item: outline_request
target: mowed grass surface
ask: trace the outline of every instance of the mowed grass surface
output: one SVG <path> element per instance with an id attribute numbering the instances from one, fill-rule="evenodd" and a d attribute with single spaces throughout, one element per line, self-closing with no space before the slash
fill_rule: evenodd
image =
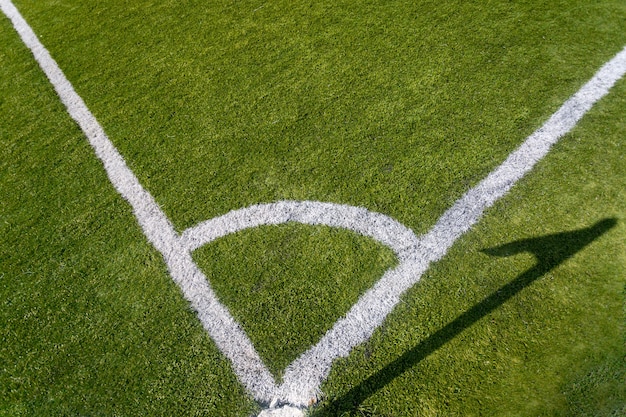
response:
<path id="1" fill-rule="evenodd" d="M 358 205 L 387 214 L 419 233 L 427 231 L 446 208 L 500 162 L 626 43 L 626 6 L 622 1 L 584 2 L 417 2 L 272 3 L 254 2 L 169 2 L 129 5 L 124 2 L 17 1 L 17 5 L 143 183 L 180 230 L 233 209 L 281 199 L 308 199 Z M 626 88 L 623 80 L 541 164 L 405 296 L 403 302 L 370 341 L 338 364 L 322 389 L 326 397 L 315 413 L 322 415 L 619 415 L 625 408 L 624 313 L 626 167 L 624 160 Z M 126 203 L 112 189 L 98 161 L 5 17 L 0 20 L 1 192 L 1 281 L 0 412 L 9 415 L 248 415 L 259 409 L 242 388 L 169 277 L 159 254 L 146 242 Z M 220 296 L 238 318 L 275 375 L 319 337 L 394 260 L 386 249 L 349 232 L 292 225 L 241 232 L 199 250 L 195 255 Z M 481 250 L 525 239 L 591 227 L 600 220 L 617 218 L 617 225 L 540 276 L 491 312 L 480 315 L 481 301 L 534 266 L 532 254 L 493 258 Z M 466 311 L 477 311 L 448 341 L 437 332 Z M 577 237 L 570 236 L 562 245 L 575 247 Z M 546 243 L 545 252 L 558 250 Z"/>

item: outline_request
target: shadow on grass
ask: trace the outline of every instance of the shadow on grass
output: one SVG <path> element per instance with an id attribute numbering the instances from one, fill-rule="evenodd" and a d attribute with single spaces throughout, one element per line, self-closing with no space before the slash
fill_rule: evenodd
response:
<path id="1" fill-rule="evenodd" d="M 481 251 L 492 256 L 505 257 L 524 252 L 532 253 L 537 258 L 537 264 L 481 301 L 420 343 L 340 397 L 332 400 L 325 406 L 314 411 L 313 415 L 318 417 L 339 415 L 344 412 L 357 411 L 361 403 L 407 370 L 427 357 L 463 331 L 516 295 L 522 290 L 584 248 L 616 225 L 618 220 L 613 218 L 602 220 L 587 228 L 540 237 L 520 240 L 497 247 L 486 249 Z"/>

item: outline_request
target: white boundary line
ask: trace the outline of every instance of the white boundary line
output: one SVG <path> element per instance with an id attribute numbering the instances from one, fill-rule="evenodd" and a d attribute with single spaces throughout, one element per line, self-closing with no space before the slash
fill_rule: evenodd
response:
<path id="1" fill-rule="evenodd" d="M 433 228 L 425 235 L 420 238 L 416 250 L 394 270 L 385 274 L 317 344 L 287 367 L 280 390 L 280 397 L 292 404 L 302 404 L 302 399 L 312 396 L 330 372 L 330 366 L 335 359 L 346 356 L 357 345 L 369 339 L 373 332 L 398 303 L 401 295 L 418 281 L 431 263 L 440 260 L 457 239 L 478 222 L 485 210 L 503 196 L 548 153 L 552 145 L 573 128 L 582 117 L 626 72 L 626 47 L 608 62 L 573 96 L 562 105 L 543 126 L 529 136 L 519 148 L 509 155 L 507 159 L 476 186 L 471 189 L 441 216 Z"/>
<path id="2" fill-rule="evenodd" d="M 53 85 L 72 118 L 77 122 L 102 162 L 114 187 L 131 205 L 139 223 L 150 242 L 161 252 L 173 278 L 198 314 L 200 320 L 221 351 L 229 358 L 239 379 L 259 402 L 305 407 L 314 399 L 334 360 L 348 355 L 355 346 L 367 340 L 398 303 L 401 295 L 418 281 L 430 264 L 442 258 L 455 241 L 472 227 L 487 209 L 506 193 L 549 152 L 551 146 L 572 129 L 582 117 L 626 72 L 626 47 L 608 62 L 538 130 L 534 133 L 498 167 L 476 186 L 470 190 L 442 215 L 430 232 L 418 239 L 410 229 L 387 216 L 356 207 L 326 203 L 287 201 L 258 205 L 234 211 L 187 229 L 180 236 L 148 191 L 144 189 L 58 66 L 10 0 L 0 0 L 0 7 L 11 20 L 15 28 Z M 317 343 L 288 366 L 281 385 L 277 385 L 247 336 L 214 294 L 206 278 L 190 257 L 192 251 L 218 238 L 246 228 L 289 222 L 320 224 L 345 228 L 375 239 L 393 249 L 400 261 L 397 267 L 388 271 Z"/>
<path id="3" fill-rule="evenodd" d="M 232 362 L 235 372 L 246 387 L 258 401 L 269 402 L 273 397 L 275 389 L 274 378 L 264 365 L 249 339 L 224 306 L 220 303 L 210 287 L 206 278 L 193 261 L 189 251 L 180 242 L 180 238 L 172 225 L 148 191 L 143 188 L 134 174 L 129 168 L 102 128 L 44 46 L 40 42 L 33 31 L 10 0 L 0 0 L 0 8 L 8 16 L 23 41 L 31 50 L 35 58 L 49 79 L 71 116 L 78 124 L 88 139 L 105 168 L 111 182 L 116 189 L 130 204 L 137 219 L 148 239 L 162 254 L 167 264 L 173 279 L 181 289 L 184 295 L 198 313 L 200 320 L 218 347 Z"/>

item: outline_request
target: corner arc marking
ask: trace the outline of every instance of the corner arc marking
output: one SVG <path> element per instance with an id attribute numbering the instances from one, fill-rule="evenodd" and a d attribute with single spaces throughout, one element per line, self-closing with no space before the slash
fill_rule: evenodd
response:
<path id="1" fill-rule="evenodd" d="M 375 240 L 392 249 L 401 262 L 405 258 L 419 245 L 419 240 L 413 231 L 390 217 L 380 213 L 370 211 L 361 207 L 332 203 L 313 201 L 280 201 L 272 203 L 254 205 L 246 208 L 231 211 L 223 215 L 203 222 L 184 231 L 181 235 L 180 242 L 187 250 L 192 251 L 217 239 L 238 231 L 265 225 L 277 225 L 292 222 L 310 225 L 322 225 L 350 230 Z"/>

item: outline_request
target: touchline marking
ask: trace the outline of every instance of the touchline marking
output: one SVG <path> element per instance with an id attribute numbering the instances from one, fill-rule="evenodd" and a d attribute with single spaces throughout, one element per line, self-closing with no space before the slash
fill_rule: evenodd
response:
<path id="1" fill-rule="evenodd" d="M 197 313 L 202 324 L 223 354 L 228 357 L 238 378 L 258 402 L 270 406 L 265 415 L 293 414 L 314 400 L 335 359 L 346 356 L 356 346 L 367 340 L 396 306 L 404 292 L 417 283 L 430 264 L 441 259 L 456 240 L 471 228 L 488 208 L 504 195 L 549 152 L 552 145 L 573 128 L 583 116 L 626 72 L 626 47 L 608 62 L 573 96 L 498 167 L 447 210 L 427 234 L 418 237 L 409 229 L 390 217 L 358 207 L 310 201 L 285 201 L 257 205 L 233 211 L 190 228 L 179 234 L 149 192 L 144 189 L 69 81 L 10 0 L 0 0 L 0 6 L 51 82 L 70 115 L 78 124 L 103 164 L 113 186 L 131 206 L 139 224 L 150 242 L 161 252 L 172 277 Z M 379 241 L 391 248 L 399 259 L 399 265 L 385 272 L 383 276 L 317 343 L 289 365 L 285 371 L 282 384 L 278 385 L 254 348 L 249 338 L 217 298 L 204 275 L 192 260 L 192 251 L 223 236 L 248 228 L 288 222 L 346 228 Z"/>
<path id="2" fill-rule="evenodd" d="M 274 379 L 261 360 L 249 339 L 227 310 L 217 299 L 206 278 L 193 261 L 189 252 L 180 243 L 180 238 L 171 223 L 148 191 L 143 188 L 134 174 L 128 167 L 123 158 L 108 138 L 102 128 L 33 31 L 10 0 L 0 0 L 0 7 L 9 18 L 23 41 L 31 50 L 35 58 L 52 84 L 71 117 L 76 121 L 94 149 L 96 154 L 103 164 L 110 180 L 118 192 L 129 202 L 140 225 L 148 239 L 162 254 L 173 279 L 181 289 L 185 297 L 196 311 L 203 325 L 221 351 L 231 360 L 235 372 L 246 387 L 258 401 L 269 402 L 275 390 Z"/>

